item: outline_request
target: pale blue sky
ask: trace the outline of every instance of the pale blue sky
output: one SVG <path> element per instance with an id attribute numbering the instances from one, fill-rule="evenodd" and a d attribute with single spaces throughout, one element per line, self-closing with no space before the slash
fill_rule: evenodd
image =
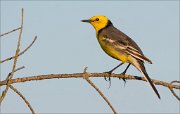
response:
<path id="1" fill-rule="evenodd" d="M 34 36 L 38 36 L 37 40 L 30 50 L 20 57 L 17 66 L 25 66 L 26 68 L 15 74 L 14 78 L 44 74 L 52 74 L 75 73 L 83 72 L 84 67 L 88 66 L 88 72 L 103 72 L 111 69 L 120 62 L 111 58 L 104 53 L 97 42 L 94 29 L 91 25 L 81 22 L 80 20 L 89 18 L 94 15 L 106 15 L 113 23 L 116 27 L 135 40 L 146 56 L 152 60 L 153 64 L 146 64 L 146 68 L 151 78 L 169 82 L 173 80 L 179 80 L 179 1 L 98 1 L 35 1 L 31 2 L 15 1 L 1 1 L 1 33 L 8 31 L 19 26 L 21 22 L 21 8 L 24 7 L 24 25 L 21 49 L 24 49 L 32 41 Z M 28 82 L 14 85 L 30 102 L 32 106 L 37 113 L 103 113 L 112 113 L 111 109 L 93 88 L 83 79 L 54 79 L 50 80 Z M 118 113 L 179 113 L 179 103 L 166 87 L 156 86 L 161 96 L 161 100 L 158 99 L 147 83 L 139 81 L 128 81 L 124 88 L 124 82 L 118 79 L 112 79 L 112 86 L 108 90 L 108 83 L 101 78 L 90 79 L 104 92 Z M 1 106 L 1 113 L 31 113 L 20 97 L 10 90 Z M 15 52 L 19 32 L 15 32 L 1 39 L 1 60 L 13 55 Z M 12 61 L 1 64 L 1 80 L 4 80 L 12 68 Z M 131 66 L 127 73 L 134 75 L 141 75 L 135 68 Z M 115 73 L 121 73 L 125 66 L 116 70 Z"/>

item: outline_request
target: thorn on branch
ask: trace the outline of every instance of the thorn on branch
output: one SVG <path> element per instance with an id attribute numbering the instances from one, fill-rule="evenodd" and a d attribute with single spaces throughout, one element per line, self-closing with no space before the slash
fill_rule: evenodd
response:
<path id="1" fill-rule="evenodd" d="M 83 73 L 83 79 L 88 79 L 89 78 L 89 74 L 90 73 L 86 72 L 88 67 L 85 67 Z"/>

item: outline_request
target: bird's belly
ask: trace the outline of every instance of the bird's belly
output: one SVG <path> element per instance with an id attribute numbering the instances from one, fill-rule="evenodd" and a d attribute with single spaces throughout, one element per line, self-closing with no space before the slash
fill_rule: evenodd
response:
<path id="1" fill-rule="evenodd" d="M 115 47 L 113 44 L 105 42 L 102 40 L 98 40 L 100 44 L 101 47 L 105 52 L 106 53 L 110 56 L 118 60 L 120 60 L 125 63 L 126 62 L 128 62 L 128 55 L 121 50 Z"/>

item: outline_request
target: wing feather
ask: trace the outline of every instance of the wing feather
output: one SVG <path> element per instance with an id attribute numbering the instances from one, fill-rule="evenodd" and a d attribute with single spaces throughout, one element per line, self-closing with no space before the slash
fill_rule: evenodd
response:
<path id="1" fill-rule="evenodd" d="M 140 60 L 145 61 L 152 64 L 151 60 L 146 57 L 145 57 L 143 53 L 139 47 L 132 39 L 122 32 L 114 27 L 115 26 L 110 26 L 105 29 L 101 31 L 100 35 L 103 35 L 104 40 L 110 43 L 111 43 L 118 48 L 123 50 L 128 54 Z"/>

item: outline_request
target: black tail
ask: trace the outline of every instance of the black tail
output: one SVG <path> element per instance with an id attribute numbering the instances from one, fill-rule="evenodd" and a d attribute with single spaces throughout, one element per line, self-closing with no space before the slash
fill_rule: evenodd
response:
<path id="1" fill-rule="evenodd" d="M 149 83 L 152 88 L 160 100 L 160 96 L 156 88 L 151 80 L 151 79 L 148 75 L 147 73 L 143 62 L 139 60 L 136 60 L 136 63 L 132 64 L 139 70 L 140 70 L 140 71 Z"/>
<path id="2" fill-rule="evenodd" d="M 144 76 L 147 80 L 154 91 L 160 100 L 160 96 L 156 88 L 148 75 L 145 69 L 144 72 L 142 69 L 142 74 L 143 72 Z M 143 64 L 143 66 L 144 66 L 144 65 Z"/>

